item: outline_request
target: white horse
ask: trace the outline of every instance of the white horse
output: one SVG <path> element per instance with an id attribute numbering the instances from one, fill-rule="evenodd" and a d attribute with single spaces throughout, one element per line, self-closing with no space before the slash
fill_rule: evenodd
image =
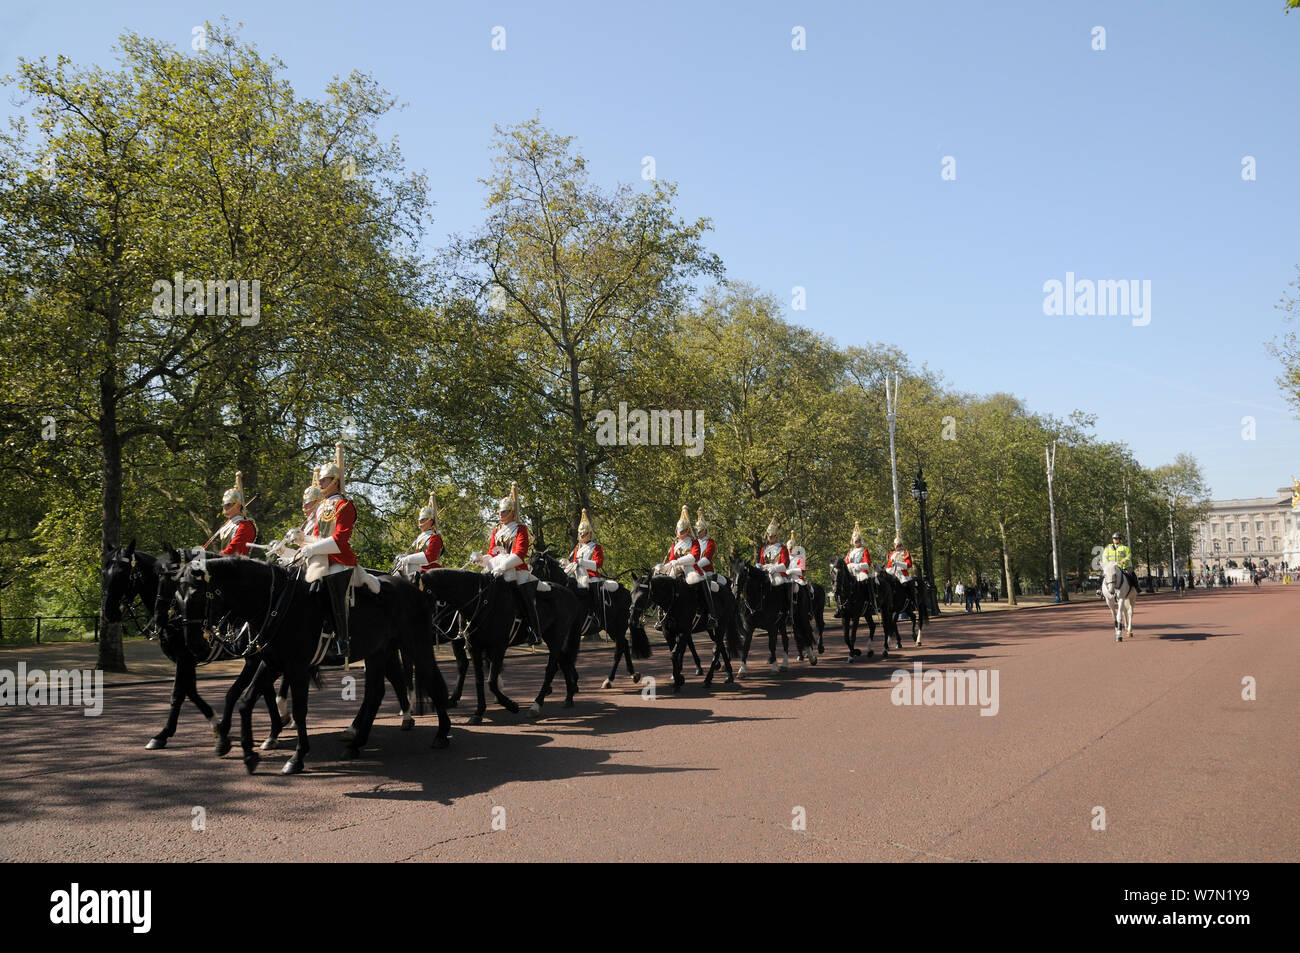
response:
<path id="1" fill-rule="evenodd" d="M 1121 643 L 1123 634 L 1132 637 L 1132 622 L 1135 592 L 1131 586 L 1126 575 L 1115 562 L 1106 562 L 1102 568 L 1101 593 L 1112 613 L 1115 629 L 1115 641 Z"/>

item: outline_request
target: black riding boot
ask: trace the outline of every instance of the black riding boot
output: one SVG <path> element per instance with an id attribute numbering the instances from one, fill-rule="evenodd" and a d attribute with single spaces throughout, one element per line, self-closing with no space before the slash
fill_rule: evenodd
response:
<path id="1" fill-rule="evenodd" d="M 523 617 L 525 624 L 531 629 L 530 642 L 532 646 L 542 645 L 542 629 L 536 604 L 537 579 L 515 587 L 521 604 L 524 610 Z"/>
<path id="2" fill-rule="evenodd" d="M 333 627 L 337 651 L 344 659 L 348 659 L 350 650 L 349 627 L 349 611 L 348 600 L 352 574 L 350 570 L 333 573 L 323 578 L 322 585 Z"/>
<path id="3" fill-rule="evenodd" d="M 703 602 L 706 608 L 706 625 L 710 628 L 716 628 L 718 624 L 714 602 L 712 596 L 712 590 L 709 580 L 706 578 L 703 582 L 696 584 L 703 594 Z"/>

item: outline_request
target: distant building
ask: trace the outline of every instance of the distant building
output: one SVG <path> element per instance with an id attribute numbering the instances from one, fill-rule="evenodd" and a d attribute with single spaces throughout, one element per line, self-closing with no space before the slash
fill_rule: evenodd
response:
<path id="1" fill-rule="evenodd" d="M 1293 487 L 1282 487 L 1272 496 L 1259 498 L 1212 501 L 1209 515 L 1194 527 L 1193 560 L 1197 570 L 1207 565 L 1210 569 L 1226 568 L 1229 560 L 1240 566 L 1245 559 L 1260 564 L 1300 566 L 1300 510 L 1292 509 Z"/>

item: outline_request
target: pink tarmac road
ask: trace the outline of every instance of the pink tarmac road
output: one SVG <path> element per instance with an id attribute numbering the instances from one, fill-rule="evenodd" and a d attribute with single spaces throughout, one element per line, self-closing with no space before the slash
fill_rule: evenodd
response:
<path id="1" fill-rule="evenodd" d="M 614 690 L 597 688 L 609 664 L 609 647 L 584 648 L 577 707 L 565 710 L 553 698 L 535 723 L 490 704 L 485 725 L 466 727 L 467 708 L 453 710 L 453 746 L 432 751 L 433 716 L 400 733 L 391 692 L 360 761 L 334 760 L 356 704 L 341 700 L 341 672 L 332 671 L 310 701 L 311 750 L 305 773 L 288 779 L 278 773 L 288 751 L 267 753 L 257 776 L 247 775 L 237 755 L 215 758 L 209 726 L 188 706 L 168 749 L 148 753 L 142 746 L 164 723 L 170 686 L 156 682 L 108 686 L 100 718 L 66 708 L 0 708 L 0 859 L 15 861 L 436 861 L 445 860 L 1294 861 L 1300 858 L 1300 586 L 1264 585 L 1138 601 L 1134 639 L 1116 645 L 1104 607 L 1087 595 L 1075 605 L 973 616 L 948 614 L 928 627 L 923 645 L 848 665 L 837 627 L 826 630 L 827 657 L 815 669 L 799 662 L 780 676 L 767 671 L 765 637 L 757 637 L 750 677 L 706 694 L 694 676 L 678 698 L 663 691 L 670 660 L 660 640 L 642 670 L 659 680 L 651 701 L 622 677 Z M 891 672 L 919 661 L 927 669 L 975 669 L 997 674 L 997 713 L 981 716 L 979 706 L 895 705 Z M 510 656 L 503 685 L 525 707 L 540 685 L 543 657 Z M 229 679 L 201 680 L 203 696 L 215 704 Z M 259 742 L 267 726 L 264 709 L 254 717 Z M 1243 699 L 1243 680 L 1253 680 L 1255 699 Z"/>

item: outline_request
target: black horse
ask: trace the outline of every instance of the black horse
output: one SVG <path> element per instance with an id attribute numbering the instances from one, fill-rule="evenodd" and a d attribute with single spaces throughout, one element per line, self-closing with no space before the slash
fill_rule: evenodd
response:
<path id="1" fill-rule="evenodd" d="M 603 586 L 604 580 L 591 580 L 587 586 L 581 586 L 576 578 L 565 571 L 558 560 L 546 549 L 539 547 L 532 558 L 530 568 L 532 573 L 553 586 L 565 586 L 577 597 L 579 609 L 583 619 L 580 637 L 585 637 L 595 631 L 604 630 L 615 642 L 615 652 L 609 674 L 602 684 L 602 689 L 611 687 L 621 661 L 625 659 L 629 677 L 634 684 L 639 683 L 640 675 L 635 669 L 633 658 L 645 659 L 651 656 L 650 643 L 642 628 L 633 631 L 631 645 L 628 639 L 632 593 L 620 583 L 615 590 L 609 591 Z"/>
<path id="2" fill-rule="evenodd" d="M 282 773 L 300 773 L 310 746 L 307 730 L 307 684 L 311 667 L 323 648 L 324 607 L 300 573 L 241 557 L 219 557 L 187 565 L 181 574 L 174 602 L 175 615 L 188 638 L 195 638 L 225 616 L 249 626 L 248 654 L 260 653 L 260 661 L 251 687 L 241 696 L 240 705 L 242 758 L 249 773 L 255 772 L 260 757 L 253 748 L 251 713 L 253 700 L 282 672 L 288 680 L 298 744 Z M 351 657 L 366 660 L 366 690 L 356 737 L 346 745 L 341 758 L 353 758 L 366 741 L 384 690 L 385 665 L 391 641 L 397 640 L 405 657 L 411 659 L 423 690 L 431 692 L 440 723 L 432 747 L 440 748 L 448 745 L 450 725 L 446 710 L 446 689 L 433 656 L 429 608 L 414 585 L 393 576 L 379 576 L 380 594 L 359 586 L 350 616 Z"/>
<path id="3" fill-rule="evenodd" d="M 873 573 L 866 573 L 866 580 L 859 580 L 856 575 L 848 570 L 844 558 L 840 557 L 831 566 L 834 594 L 840 609 L 845 642 L 850 652 L 848 661 L 852 661 L 863 653 L 856 646 L 859 619 L 864 617 L 868 627 L 867 654 L 868 659 L 875 654 L 871 644 L 875 634 L 875 623 L 872 612 L 880 613 L 882 620 L 892 611 L 891 592 L 887 590 L 882 591 Z M 888 627 L 886 627 L 882 657 L 888 657 Z M 896 625 L 892 631 L 900 649 L 901 642 Z"/>
<path id="4" fill-rule="evenodd" d="M 223 642 L 199 637 L 193 640 L 167 624 L 166 616 L 182 565 L 200 553 L 197 549 L 178 551 L 168 548 L 163 558 L 136 551 L 134 539 L 127 548 L 116 547 L 110 554 L 106 575 L 104 618 L 111 623 L 119 623 L 125 614 L 132 613 L 133 602 L 138 598 L 147 611 L 148 623 L 140 629 L 156 631 L 163 654 L 176 665 L 167 723 L 162 730 L 153 736 L 146 745 L 147 750 L 164 749 L 177 728 L 180 711 L 186 699 L 190 700 L 211 725 L 214 739 L 221 736 L 221 723 L 229 724 L 234 704 L 252 679 L 256 665 L 248 659 L 226 695 L 222 718 L 218 720 L 214 710 L 197 692 L 197 667 L 212 661 L 234 658 Z M 264 751 L 273 749 L 284 726 L 273 688 L 264 693 L 271 719 L 271 733 L 263 744 Z"/>
<path id="5" fill-rule="evenodd" d="M 475 712 L 468 720 L 468 724 L 480 724 L 486 711 L 485 682 L 485 659 L 487 664 L 487 685 L 500 705 L 512 713 L 518 713 L 520 707 L 501 690 L 500 681 L 505 655 L 517 626 L 522 629 L 523 621 L 517 618 L 517 605 L 512 582 L 507 582 L 497 574 L 448 569 L 435 569 L 419 573 L 416 579 L 430 606 L 442 604 L 451 608 L 463 619 L 465 648 L 474 666 L 477 701 Z M 566 684 L 564 707 L 572 707 L 578 684 L 576 662 L 580 619 L 577 599 L 563 587 L 553 585 L 548 592 L 537 591 L 537 605 L 543 640 L 548 647 L 548 660 L 543 684 L 530 709 L 530 716 L 539 714 L 557 671 L 563 671 Z"/>
<path id="6" fill-rule="evenodd" d="M 672 656 L 674 693 L 680 690 L 685 681 L 682 671 L 683 656 L 692 633 L 707 631 L 714 644 L 714 652 L 710 668 L 704 676 L 704 686 L 709 687 L 716 671 L 725 666 L 727 683 L 734 683 L 735 677 L 731 662 L 731 654 L 738 652 L 736 601 L 729 587 L 721 585 L 712 600 L 717 622 L 711 627 L 708 621 L 708 608 L 700 594 L 698 586 L 672 576 L 655 574 L 637 581 L 632 596 L 630 623 L 635 638 L 645 638 L 641 616 L 653 603 L 663 611 L 661 627 Z"/>
<path id="7" fill-rule="evenodd" d="M 738 559 L 732 566 L 739 607 L 739 629 L 743 647 L 741 673 L 746 673 L 748 656 L 755 630 L 761 627 L 767 631 L 769 644 L 769 662 L 774 671 L 784 670 L 788 662 L 788 656 L 778 665 L 776 654 L 776 643 L 778 635 L 785 641 L 785 623 L 790 622 L 801 654 L 806 654 L 811 665 L 817 664 L 817 651 L 812 638 L 812 620 L 811 597 L 806 587 L 790 587 L 794 584 L 774 585 L 767 570 Z"/>
<path id="8" fill-rule="evenodd" d="M 878 591 L 886 594 L 892 610 L 882 614 L 882 622 L 885 628 L 886 640 L 891 633 L 902 648 L 897 623 L 898 618 L 905 614 L 910 619 L 914 645 L 921 646 L 923 626 L 928 622 L 928 612 L 924 590 L 920 578 L 911 578 L 904 583 L 892 574 L 882 569 L 875 573 Z"/>

